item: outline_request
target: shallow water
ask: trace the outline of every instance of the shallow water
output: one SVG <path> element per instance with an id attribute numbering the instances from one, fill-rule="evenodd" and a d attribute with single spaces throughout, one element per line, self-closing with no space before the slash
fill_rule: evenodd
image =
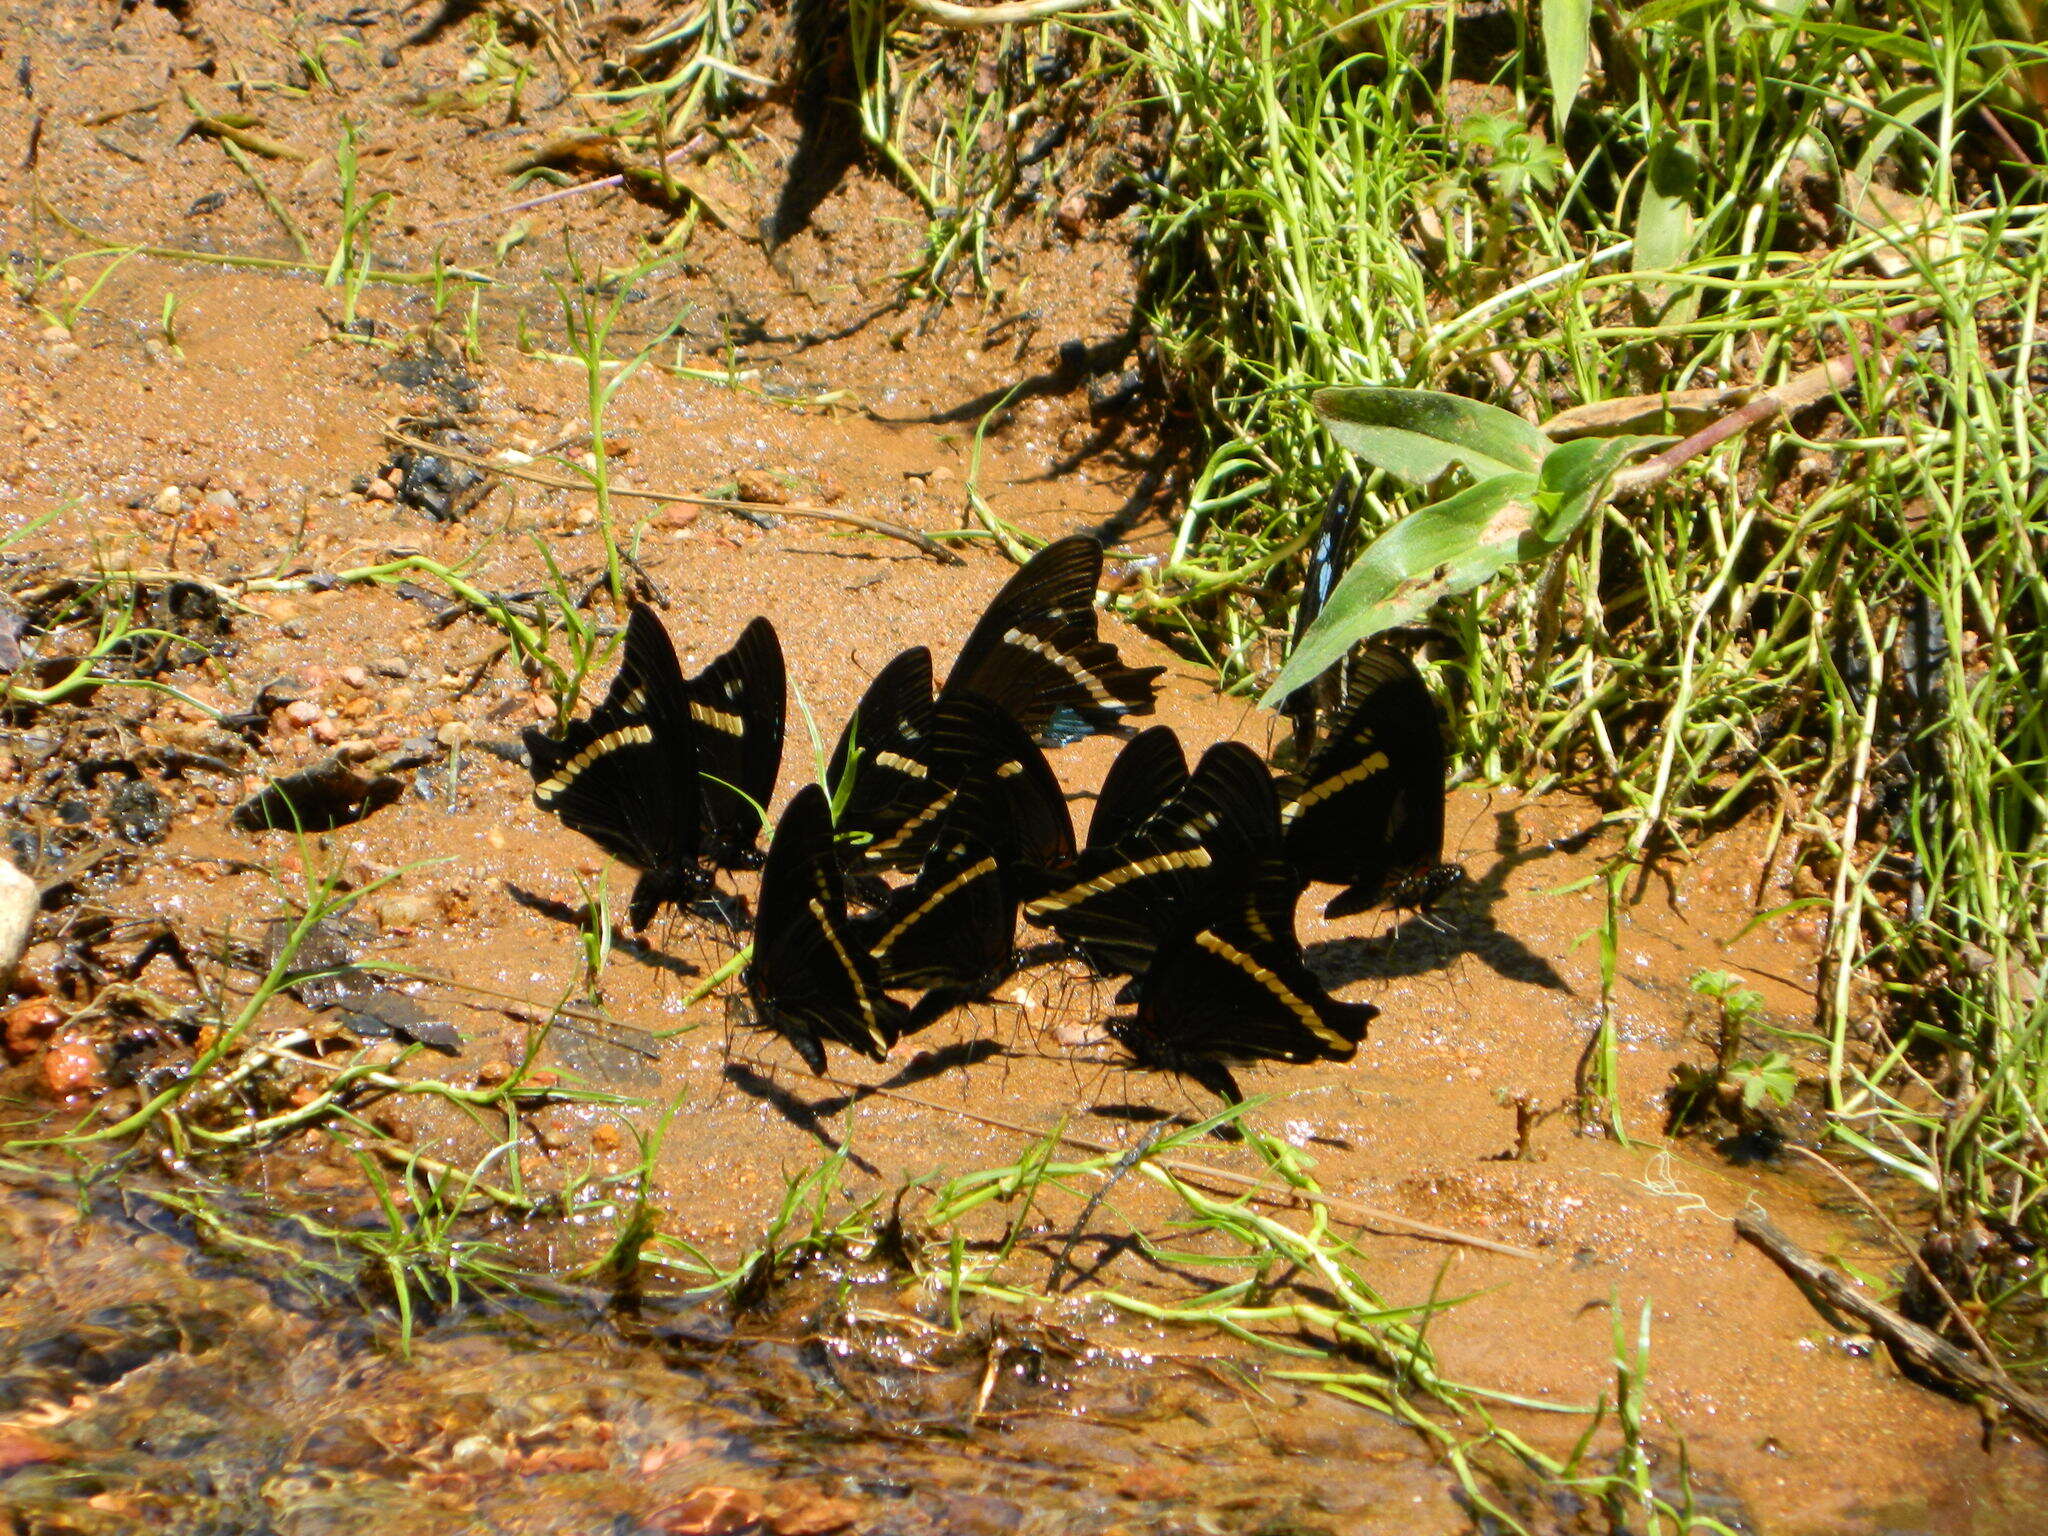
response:
<path id="1" fill-rule="evenodd" d="M 179 1228 L 131 1198 L 140 1221 L 103 1202 L 86 1218 L 57 1195 L 14 1190 L 0 1209 L 0 1266 L 11 1279 L 0 1305 L 0 1505 L 18 1533 L 180 1531 L 356 1532 L 381 1522 L 403 1531 L 641 1532 L 681 1531 L 714 1506 L 757 1514 L 773 1532 L 1066 1532 L 1314 1529 L 1444 1531 L 1470 1529 L 1451 1478 L 1404 1428 L 1366 1412 L 1335 1413 L 1284 1384 L 1258 1391 L 1224 1362 L 1163 1347 L 1100 1349 L 1078 1334 L 992 1315 L 971 1318 L 957 1335 L 904 1309 L 888 1276 L 810 1275 L 791 1282 L 757 1310 L 647 1303 L 624 1315 L 571 1305 L 491 1306 L 423 1328 L 408 1354 L 349 1303 L 319 1307 L 297 1290 L 203 1258 Z"/>

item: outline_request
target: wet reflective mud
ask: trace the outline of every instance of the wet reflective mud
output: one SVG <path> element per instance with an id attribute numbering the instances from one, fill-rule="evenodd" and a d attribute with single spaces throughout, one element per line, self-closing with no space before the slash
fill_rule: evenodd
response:
<path id="1" fill-rule="evenodd" d="M 318 1306 L 247 1262 L 209 1263 L 178 1224 L 131 1197 L 131 1215 L 17 1190 L 6 1204 L 0 1258 L 10 1284 L 0 1304 L 0 1508 L 22 1534 L 163 1529 L 308 1533 L 364 1530 L 661 1532 L 755 1524 L 777 1533 L 1320 1529 L 1465 1530 L 1457 1483 L 1399 1426 L 1367 1414 L 1329 1414 L 1297 1387 L 1251 1391 L 1225 1355 L 1134 1341 L 1106 1349 L 1076 1331 L 989 1315 L 955 1330 L 921 1315 L 884 1272 L 804 1276 L 751 1310 L 642 1302 L 623 1314 L 580 1303 L 490 1307 L 424 1328 L 408 1354 L 352 1308 Z"/>

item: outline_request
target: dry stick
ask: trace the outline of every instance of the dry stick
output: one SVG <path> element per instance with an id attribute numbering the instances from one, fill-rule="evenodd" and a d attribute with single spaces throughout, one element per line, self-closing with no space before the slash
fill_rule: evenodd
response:
<path id="1" fill-rule="evenodd" d="M 1365 1223 L 1386 1225 L 1426 1239 L 1482 1249 L 1531 1262 L 1544 1262 L 1544 1256 L 1530 1249 L 1419 1221 L 1342 1197 L 1272 1183 L 1230 1170 L 1173 1158 L 1148 1158 L 1155 1165 L 1192 1180 L 1209 1180 L 1238 1188 L 1265 1203 L 1298 1208 L 1306 1204 L 1320 1204 Z M 827 1076 L 823 1080 L 854 1094 L 872 1094 L 1035 1139 L 1046 1135 L 1045 1131 L 949 1105 L 929 1101 L 885 1087 L 858 1084 Z M 1123 1149 L 1064 1131 L 1055 1134 L 1058 1142 L 1099 1154 L 1112 1155 Z"/>
<path id="2" fill-rule="evenodd" d="M 1990 1369 L 2002 1380 L 2011 1380 L 1995 1353 L 1979 1333 L 1952 1295 L 1926 1262 L 1920 1251 L 1866 1192 L 1837 1167 L 1806 1147 L 1788 1143 L 1790 1149 L 1815 1164 L 1847 1189 L 1879 1223 L 1936 1294 L 1952 1318 Z"/>
<path id="3" fill-rule="evenodd" d="M 548 193 L 494 208 L 470 212 L 428 222 L 417 227 L 423 231 L 442 228 L 483 219 L 502 217 L 532 210 L 549 204 L 607 188 L 621 186 L 627 179 L 626 173 L 622 172 L 567 187 L 555 188 Z M 691 146 L 687 145 L 671 151 L 657 163 L 663 170 L 672 162 L 690 152 Z"/>
<path id="4" fill-rule="evenodd" d="M 957 4 L 947 0 L 904 0 L 907 8 L 938 24 L 957 29 L 969 29 L 1033 23 L 1080 9 L 1096 0 L 1003 0 L 999 3 L 977 6 Z"/>
<path id="5" fill-rule="evenodd" d="M 1832 394 L 1844 393 L 1857 374 L 1858 353 L 1851 351 L 1800 373 L 1776 388 L 1756 396 L 1745 405 L 1640 464 L 1622 470 L 1612 479 L 1611 496 L 1640 492 L 1662 482 L 1686 462 L 1756 425 L 1806 408 Z M 1925 306 L 1894 321 L 1879 321 L 1880 328 L 1894 345 L 1874 360 L 1879 380 L 1888 375 L 1895 357 L 1909 343 L 1911 334 L 1938 317 L 1940 310 Z"/>
<path id="6" fill-rule="evenodd" d="M 757 515 L 781 515 L 801 519 L 839 523 L 909 543 L 946 564 L 960 565 L 966 563 L 959 555 L 920 532 L 885 520 L 804 505 L 779 505 L 614 485 L 608 487 L 611 497 L 634 497 L 659 503 L 689 505 Z M 389 442 L 471 466 L 493 474 L 556 489 L 589 493 L 593 488 L 587 483 L 549 476 L 420 440 L 387 427 L 382 434 Z"/>
<path id="7" fill-rule="evenodd" d="M 98 250 L 117 250 L 156 259 L 261 271 L 324 273 L 326 264 L 300 260 L 206 251 L 132 240 L 117 240 L 89 229 L 67 216 L 37 192 L 32 194 L 35 214 L 47 215 L 70 235 L 90 243 Z M 456 280 L 484 286 L 494 286 L 493 278 L 455 266 L 422 272 L 397 271 L 373 268 L 362 274 L 365 281 L 396 286 L 422 286 Z"/>
<path id="8" fill-rule="evenodd" d="M 202 114 L 194 118 L 191 130 L 227 143 L 231 142 L 251 152 L 270 159 L 304 164 L 310 157 L 303 152 L 222 120 Z"/>
<path id="9" fill-rule="evenodd" d="M 393 973 L 448 989 L 521 1006 L 556 1023 L 571 1022 L 573 1032 L 588 1033 L 605 1042 L 650 1058 L 658 1058 L 661 1052 L 658 1039 L 650 1032 L 608 1017 L 602 1013 L 566 1002 L 551 1003 L 519 994 L 464 981 L 430 971 L 388 967 Z M 592 1026 L 588 1029 L 576 1029 L 577 1024 Z"/>
<path id="10" fill-rule="evenodd" d="M 1735 1232 L 1761 1250 L 1810 1295 L 1865 1324 L 1897 1354 L 1980 1395 L 2001 1402 L 2037 1434 L 2048 1438 L 2048 1403 L 1984 1367 L 1943 1338 L 1880 1303 L 1849 1280 L 1805 1253 L 1759 1212 L 1745 1211 L 1734 1219 Z"/>
<path id="11" fill-rule="evenodd" d="M 352 963 L 350 967 L 368 974 L 388 973 L 398 977 L 518 1005 L 557 1022 L 567 1022 L 573 1032 L 584 1033 L 653 1059 L 660 1056 L 660 1043 L 652 1033 L 567 1001 L 555 1002 L 463 981 L 434 971 L 373 963 L 366 965 Z M 234 936 L 226 929 L 201 928 L 201 939 L 217 945 L 234 942 Z M 239 995 L 246 995 L 246 989 L 232 988 Z"/>
<path id="12" fill-rule="evenodd" d="M 266 138 L 241 125 L 224 120 L 207 113 L 189 89 L 180 88 L 181 98 L 195 116 L 186 134 L 195 132 L 234 144 L 269 159 L 306 163 L 310 157 L 305 153 Z"/>
<path id="13" fill-rule="evenodd" d="M 224 152 L 243 172 L 255 188 L 266 207 L 292 241 L 300 257 L 310 260 L 312 253 L 308 239 L 279 199 L 267 185 L 248 158 L 246 153 L 234 140 L 222 138 L 219 142 Z"/>
<path id="14" fill-rule="evenodd" d="M 1614 477 L 1612 493 L 1616 497 L 1645 490 L 1670 477 L 1681 465 L 1755 426 L 1806 407 L 1831 394 L 1842 392 L 1856 376 L 1858 356 L 1847 352 L 1797 376 L 1638 465 L 1623 470 Z"/>

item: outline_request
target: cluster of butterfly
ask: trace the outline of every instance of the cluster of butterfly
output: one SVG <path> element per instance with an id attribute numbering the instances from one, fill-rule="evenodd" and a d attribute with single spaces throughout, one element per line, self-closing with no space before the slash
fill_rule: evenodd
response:
<path id="1" fill-rule="evenodd" d="M 1050 931 L 1104 975 L 1131 977 L 1119 999 L 1135 1011 L 1108 1027 L 1141 1064 L 1186 1074 L 1234 1102 L 1230 1062 L 1349 1060 L 1377 1009 L 1334 999 L 1303 962 L 1294 908 L 1309 880 L 1345 887 L 1325 911 L 1350 912 L 1378 903 L 1424 908 L 1463 873 L 1441 861 L 1445 764 L 1438 710 L 1411 662 L 1388 650 L 1359 653 L 1343 670 L 1324 730 L 1297 770 L 1277 776 L 1244 744 L 1213 744 L 1191 770 L 1173 730 L 1157 726 L 1130 737 L 1109 770 L 1081 846 L 1045 751 L 1151 712 L 1159 668 L 1132 669 L 1098 633 L 1094 601 L 1104 554 L 1098 542 L 1078 536 L 1049 544 L 1002 588 L 973 630 L 941 689 L 925 647 L 904 651 L 877 674 L 840 736 L 823 785 L 799 790 L 776 824 L 762 871 L 746 987 L 757 1016 L 822 1073 L 828 1041 L 881 1060 L 898 1039 L 986 990 L 1017 966 L 1016 915 Z M 663 903 L 683 904 L 710 891 L 710 869 L 749 868 L 782 757 L 786 687 L 783 655 L 772 623 L 758 617 L 706 671 L 686 679 L 661 621 L 638 605 L 629 618 L 620 670 L 601 705 L 557 738 L 532 730 L 525 737 L 539 804 L 639 872 L 629 919 L 642 930 Z"/>

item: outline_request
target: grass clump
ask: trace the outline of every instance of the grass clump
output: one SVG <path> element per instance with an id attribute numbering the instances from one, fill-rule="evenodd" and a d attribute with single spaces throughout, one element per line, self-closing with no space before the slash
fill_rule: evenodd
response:
<path id="1" fill-rule="evenodd" d="M 1830 918 L 1815 1065 L 1833 1135 L 1921 1187 L 1944 1227 L 1975 1213 L 2045 1236 L 2036 1105 L 2048 1058 L 2043 882 L 2041 573 L 2043 412 L 2039 353 L 2044 139 L 2022 87 L 2039 51 L 1975 7 L 1886 5 L 1880 11 L 1658 9 L 1593 17 L 1584 73 L 1547 61 L 1529 15 L 1370 11 L 1347 17 L 1266 0 L 1187 5 L 1143 2 L 1105 33 L 1121 42 L 1166 146 L 1143 209 L 1142 286 L 1165 371 L 1199 411 L 1207 446 L 1167 559 L 1135 605 L 1196 636 L 1229 683 L 1256 685 L 1282 660 L 1295 583 L 1288 578 L 1341 458 L 1310 410 L 1312 389 L 1366 383 L 1443 391 L 1500 405 L 1555 435 L 1717 431 L 1674 478 L 1620 496 L 1548 562 L 1440 603 L 1429 618 L 1477 772 L 1592 790 L 1627 836 L 1610 879 L 1618 912 L 1648 864 L 1749 813 L 1770 818 L 1773 871 Z M 1422 502 L 1378 477 L 1363 494 L 1362 539 Z"/>
<path id="2" fill-rule="evenodd" d="M 1604 883 L 1615 924 L 1650 865 L 1746 815 L 1768 818 L 1769 856 L 1756 895 L 1827 914 L 1819 1016 L 1803 1071 L 1835 1140 L 1917 1185 L 1946 1232 L 1979 1217 L 2035 1243 L 2048 1237 L 2038 1102 L 2048 1066 L 2044 685 L 2041 452 L 2047 439 L 2039 326 L 2047 221 L 2037 39 L 2019 14 L 1951 3 L 1834 7 L 1343 11 L 1260 0 L 1138 0 L 1111 16 L 1016 28 L 1006 45 L 1087 61 L 1101 103 L 1093 140 L 1135 146 L 1138 285 L 1163 377 L 1195 410 L 1201 443 L 1170 551 L 1128 601 L 1211 659 L 1228 687 L 1262 689 L 1286 656 L 1298 566 L 1332 481 L 1349 463 L 1310 405 L 1314 390 L 1368 384 L 1445 392 L 1507 409 L 1553 438 L 1652 433 L 1686 441 L 1683 467 L 1628 485 L 1546 560 L 1440 602 L 1423 618 L 1475 772 L 1597 794 L 1623 838 Z M 947 154 L 932 31 L 898 26 L 865 77 L 867 122 L 903 157 Z M 1586 1054 L 1584 1110 L 1622 1131 L 1613 1031 L 1604 1023 Z M 1370 476 L 1360 503 L 1361 542 L 1444 492 Z M 979 157 L 954 155 L 951 185 L 991 186 L 1024 135 L 1013 127 Z M 1789 1090 L 1791 1064 L 1773 1052 L 1737 1085 L 1756 1108 Z M 1978 1299 L 2044 1299 L 2039 1278 L 1988 1269 Z"/>

